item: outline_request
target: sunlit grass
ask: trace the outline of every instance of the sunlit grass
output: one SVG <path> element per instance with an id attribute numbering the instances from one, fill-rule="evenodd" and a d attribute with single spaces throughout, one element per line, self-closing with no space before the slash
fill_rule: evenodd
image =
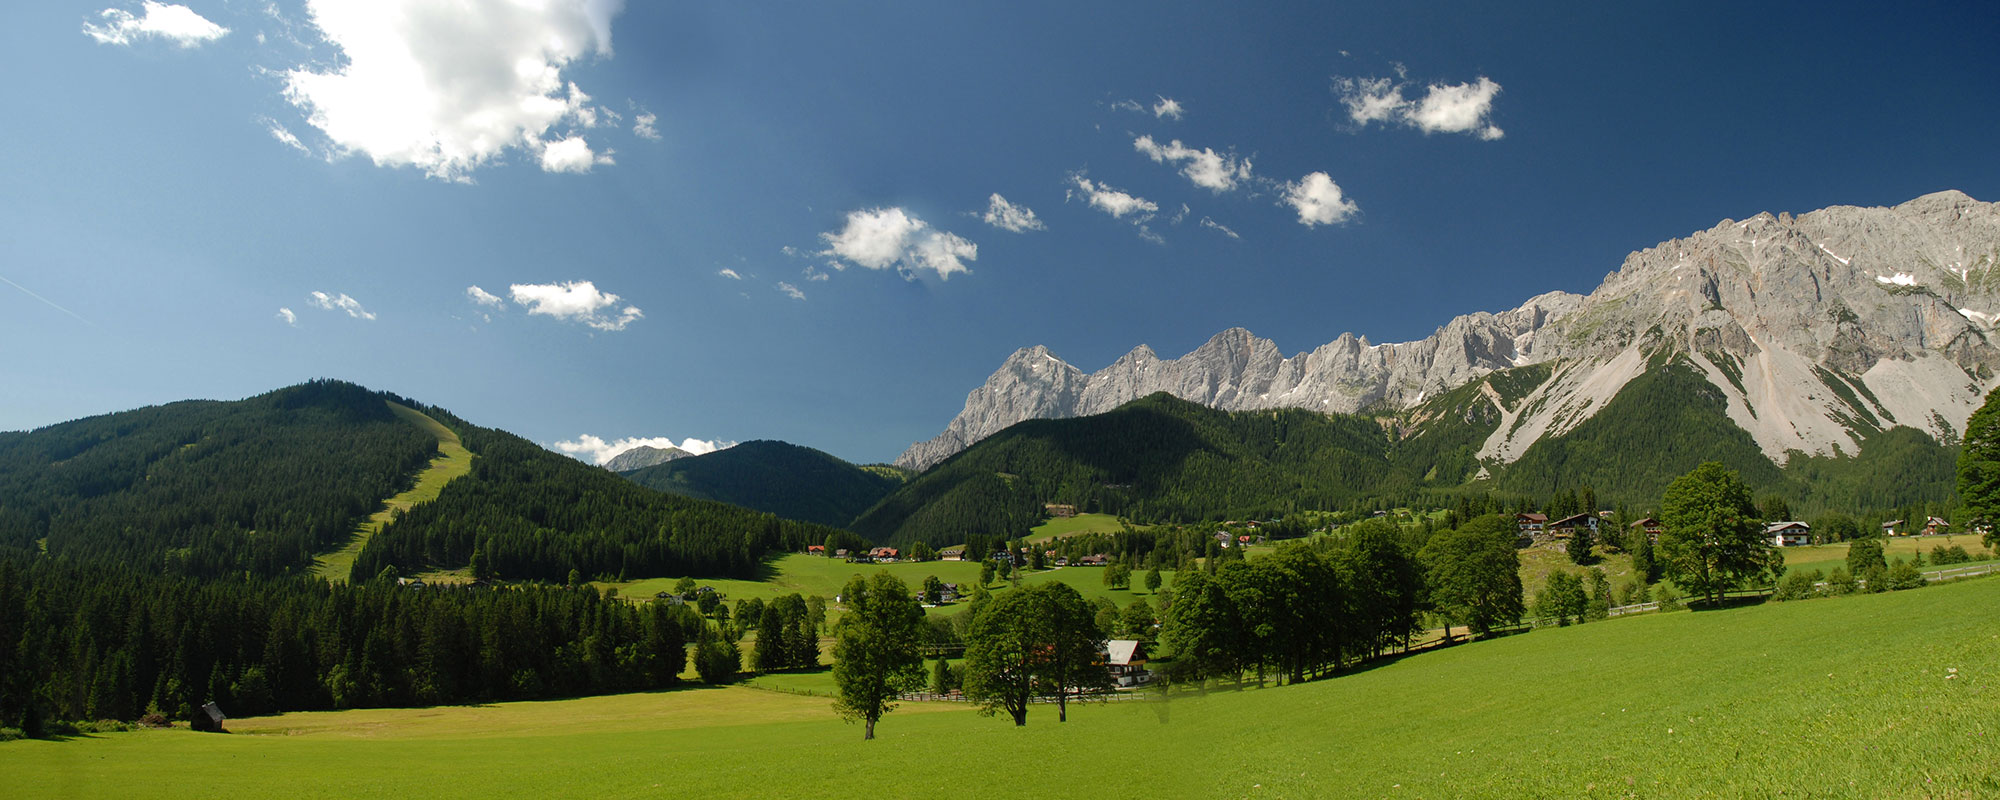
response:
<path id="1" fill-rule="evenodd" d="M 348 542 L 339 549 L 316 558 L 313 574 L 333 580 L 346 580 L 354 562 L 369 539 L 396 515 L 418 504 L 435 500 L 448 482 L 470 473 L 474 455 L 463 446 L 458 436 L 440 423 L 416 410 L 390 401 L 389 407 L 398 417 L 427 431 L 437 437 L 439 453 L 417 477 L 415 484 L 409 489 L 385 501 L 384 507 L 359 525 Z"/>

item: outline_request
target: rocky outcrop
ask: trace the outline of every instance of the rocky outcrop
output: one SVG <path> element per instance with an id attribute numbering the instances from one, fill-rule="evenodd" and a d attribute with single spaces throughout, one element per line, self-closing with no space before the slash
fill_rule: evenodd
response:
<path id="1" fill-rule="evenodd" d="M 638 446 L 619 454 L 604 465 L 606 469 L 620 473 L 629 472 L 682 458 L 694 455 L 677 447 L 656 448 L 649 446 Z"/>
<path id="2" fill-rule="evenodd" d="M 1159 390 L 1227 411 L 1287 407 L 1326 411 L 1401 410 L 1499 369 L 1552 361 L 1551 378 L 1515 407 L 1481 456 L 1509 462 L 1540 437 L 1560 435 L 1589 417 L 1664 351 L 1686 353 L 1729 398 L 1730 415 L 1777 462 L 1792 452 L 1848 452 L 1871 429 L 1907 424 L 1950 442 L 2000 372 L 2000 349 L 1988 340 L 2000 319 L 2000 207 L 1948 190 L 1890 208 L 1834 207 L 1798 216 L 1759 214 L 1633 253 L 1587 297 L 1554 291 L 1505 312 L 1461 315 L 1418 342 L 1377 345 L 1349 333 L 1310 352 L 1284 357 L 1271 342 L 1240 328 L 1224 331 L 1191 353 L 1167 361 L 1142 345 L 1096 373 L 1086 374 L 1038 346 L 1019 351 L 967 398 L 965 409 L 938 437 L 913 445 L 896 464 L 922 470 L 994 432 L 1025 419 L 1096 414 Z"/>

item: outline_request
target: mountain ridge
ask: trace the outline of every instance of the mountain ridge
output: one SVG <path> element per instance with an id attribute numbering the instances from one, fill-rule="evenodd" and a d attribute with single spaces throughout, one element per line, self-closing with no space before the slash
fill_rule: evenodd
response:
<path id="1" fill-rule="evenodd" d="M 1179 359 L 1163 360 L 1143 344 L 1095 373 L 1084 373 L 1040 345 L 1019 349 L 967 397 L 966 406 L 937 437 L 913 444 L 895 463 L 906 468 L 925 469 L 1017 421 L 1097 414 L 1157 390 L 1222 410 L 1301 408 L 1334 412 L 1405 411 L 1493 372 L 1533 364 L 1551 364 L 1550 380 L 1536 386 L 1480 449 L 1479 459 L 1496 465 L 1514 462 L 1537 441 L 1565 433 L 1588 419 L 1666 352 L 1688 353 L 1707 380 L 1725 391 L 1727 416 L 1751 434 L 1767 457 L 1781 464 L 1795 451 L 1809 455 L 1852 453 L 1871 432 L 1906 424 L 1948 445 L 2000 373 L 2000 351 L 1987 338 L 2000 320 L 2000 207 L 1948 189 L 1890 207 L 1834 206 L 1800 215 L 1759 213 L 1633 252 L 1588 295 L 1549 291 L 1515 308 L 1456 316 L 1423 340 L 1378 345 L 1349 332 L 1311 351 L 1283 357 L 1274 344 L 1241 328 L 1227 329 Z"/>

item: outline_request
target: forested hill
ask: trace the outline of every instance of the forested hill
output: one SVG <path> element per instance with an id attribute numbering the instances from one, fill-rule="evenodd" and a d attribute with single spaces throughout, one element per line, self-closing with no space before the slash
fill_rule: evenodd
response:
<path id="1" fill-rule="evenodd" d="M 1294 508 L 1342 508 L 1393 483 L 1410 484 L 1406 469 L 1391 467 L 1390 438 L 1376 421 L 1365 417 L 1294 410 L 1221 412 L 1159 392 L 1104 414 L 1069 419 L 1024 421 L 986 439 L 929 470 L 858 518 L 852 528 L 878 541 L 940 545 L 963 541 L 967 534 L 1019 536 L 1039 521 L 1046 503 L 1069 503 L 1081 510 L 1121 514 L 1148 521 L 1185 521 L 1275 513 Z"/>
<path id="2" fill-rule="evenodd" d="M 868 468 L 855 465 L 821 451 L 778 441 L 751 441 L 700 456 L 682 458 L 623 473 L 631 481 L 654 489 L 697 498 L 714 500 L 777 514 L 782 517 L 843 527 L 905 482 L 905 473 L 895 468 Z"/>
<path id="3" fill-rule="evenodd" d="M 472 567 L 477 577 L 564 580 L 574 568 L 585 578 L 696 575 L 754 578 L 765 556 L 825 541 L 835 529 L 721 503 L 655 491 L 503 431 L 475 426 L 436 408 L 426 411 L 453 430 L 477 457 L 470 474 L 447 485 L 436 501 L 414 507 L 371 538 L 352 568 L 356 580 L 370 578 L 389 566 L 404 574 L 430 569 Z"/>
<path id="4" fill-rule="evenodd" d="M 26 556 L 38 552 L 75 562 L 114 561 L 136 567 L 192 576 L 299 573 L 311 569 L 313 553 L 335 547 L 382 499 L 400 491 L 437 451 L 435 437 L 395 417 L 386 401 L 408 402 L 341 381 L 314 381 L 238 401 L 186 401 L 81 419 L 28 432 L 0 433 L 0 552 Z"/>

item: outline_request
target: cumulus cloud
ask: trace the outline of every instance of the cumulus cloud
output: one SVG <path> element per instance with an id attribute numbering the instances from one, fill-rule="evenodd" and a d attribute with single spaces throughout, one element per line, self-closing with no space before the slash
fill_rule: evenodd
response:
<path id="1" fill-rule="evenodd" d="M 562 71 L 581 57 L 611 55 L 611 20 L 622 8 L 622 0 L 548 0 L 541 2 L 486 0 L 440 3 L 423 0 L 307 0 L 309 20 L 340 54 L 337 66 L 303 67 L 284 72 L 285 96 L 328 139 L 335 154 L 364 154 L 379 166 L 412 167 L 438 179 L 469 180 L 469 173 L 518 149 L 552 172 L 578 172 L 608 161 L 580 136 L 598 123 L 599 112 L 576 84 L 563 80 Z"/>
<path id="2" fill-rule="evenodd" d="M 322 291 L 313 291 L 308 298 L 308 304 L 319 309 L 343 311 L 351 317 L 371 321 L 376 319 L 376 314 L 366 311 L 359 301 L 344 293 L 332 295 Z"/>
<path id="3" fill-rule="evenodd" d="M 650 112 L 640 112 L 635 118 L 632 130 L 634 134 L 642 138 L 653 141 L 658 141 L 662 138 L 657 129 L 657 115 Z"/>
<path id="4" fill-rule="evenodd" d="M 977 245 L 955 234 L 937 228 L 897 207 L 853 211 L 848 214 L 841 230 L 820 234 L 829 247 L 815 254 L 836 259 L 831 265 L 842 270 L 849 263 L 876 270 L 894 268 L 907 277 L 922 269 L 932 270 L 942 279 L 948 279 L 952 274 L 970 272 L 964 263 L 977 260 Z"/>
<path id="5" fill-rule="evenodd" d="M 1299 222 L 1310 227 L 1322 224 L 1335 224 L 1346 220 L 1358 211 L 1358 205 L 1350 199 L 1345 198 L 1341 189 L 1326 172 L 1314 172 L 1295 183 L 1286 185 L 1284 202 L 1297 211 Z"/>
<path id="6" fill-rule="evenodd" d="M 982 216 L 984 222 L 997 228 L 1018 233 L 1036 230 L 1044 230 L 1045 226 L 1031 209 L 1011 203 L 998 193 L 993 193 L 989 199 L 989 206 Z"/>
<path id="7" fill-rule="evenodd" d="M 229 33 L 231 29 L 215 24 L 184 5 L 171 5 L 145 0 L 138 15 L 122 9 L 106 9 L 99 13 L 101 24 L 85 23 L 81 32 L 102 44 L 128 46 L 142 38 L 159 38 L 171 41 L 183 48 L 193 48 L 221 38 Z"/>
<path id="8" fill-rule="evenodd" d="M 297 318 L 295 313 L 287 307 L 280 307 L 275 317 L 285 322 L 289 326 L 296 327 Z"/>
<path id="9" fill-rule="evenodd" d="M 1069 198 L 1081 197 L 1091 206 L 1101 210 L 1115 218 L 1122 219 L 1129 215 L 1134 217 L 1135 222 L 1145 222 L 1159 209 L 1156 203 L 1089 179 L 1081 174 L 1073 174 L 1070 178 L 1071 188 L 1067 194 Z"/>
<path id="10" fill-rule="evenodd" d="M 1364 127 L 1371 123 L 1412 127 L 1427 133 L 1468 133 L 1489 141 L 1503 138 L 1504 132 L 1491 121 L 1492 105 L 1502 86 L 1483 75 L 1474 83 L 1428 85 L 1422 97 L 1413 100 L 1405 95 L 1406 83 L 1388 78 L 1339 78 L 1334 81 L 1334 90 L 1354 123 Z"/>
<path id="11" fill-rule="evenodd" d="M 780 282 L 776 284 L 777 290 L 791 298 L 797 300 L 805 300 L 806 296 L 803 291 L 794 285 L 788 282 Z"/>
<path id="12" fill-rule="evenodd" d="M 591 281 L 576 281 L 556 284 L 514 284 L 510 286 L 510 295 L 515 303 L 525 307 L 530 315 L 546 315 L 563 321 L 579 323 L 601 331 L 622 331 L 632 322 L 644 317 L 642 311 L 635 306 L 624 304 L 618 295 L 598 290 Z"/>
<path id="13" fill-rule="evenodd" d="M 1202 227 L 1216 230 L 1231 239 L 1241 239 L 1240 235 L 1232 229 L 1208 217 L 1203 217 L 1199 223 Z"/>
<path id="14" fill-rule="evenodd" d="M 1179 121 L 1183 116 L 1185 108 L 1175 99 L 1159 96 L 1156 102 L 1151 109 L 1156 118 L 1169 118 Z"/>
<path id="15" fill-rule="evenodd" d="M 594 464 L 602 465 L 625 452 L 641 446 L 660 449 L 677 448 L 693 455 L 702 455 L 731 447 L 737 443 L 717 440 L 684 439 L 677 443 L 669 437 L 629 437 L 610 442 L 591 434 L 584 434 L 572 441 L 557 441 L 553 447 L 557 450 Z"/>
<path id="16" fill-rule="evenodd" d="M 466 287 L 465 293 L 469 301 L 477 305 L 498 308 L 502 307 L 506 301 L 476 285 Z"/>
<path id="17" fill-rule="evenodd" d="M 1208 148 L 1198 150 L 1185 146 L 1177 139 L 1164 146 L 1157 143 L 1149 136 L 1141 136 L 1134 141 L 1134 148 L 1158 163 L 1176 164 L 1186 162 L 1181 173 L 1198 186 L 1220 193 L 1235 189 L 1240 181 L 1251 178 L 1251 163 L 1231 155 L 1219 154 Z"/>
<path id="18" fill-rule="evenodd" d="M 742 275 L 730 268 L 723 268 L 717 272 L 717 275 L 734 280 L 743 280 Z"/>

